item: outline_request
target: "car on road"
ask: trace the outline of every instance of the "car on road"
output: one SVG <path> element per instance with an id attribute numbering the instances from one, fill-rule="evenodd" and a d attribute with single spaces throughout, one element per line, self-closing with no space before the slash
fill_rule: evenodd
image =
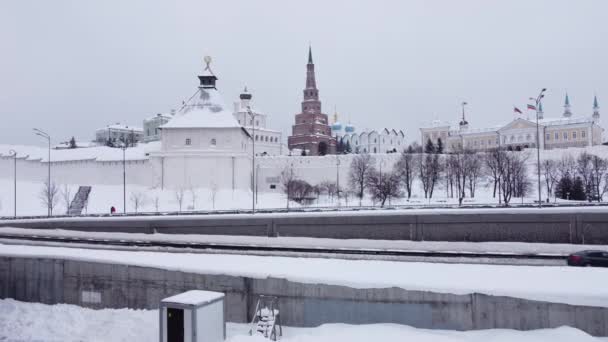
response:
<path id="1" fill-rule="evenodd" d="M 594 250 L 585 250 L 579 252 L 573 253 L 568 256 L 567 262 L 569 266 L 587 266 L 608 267 L 608 251 Z"/>

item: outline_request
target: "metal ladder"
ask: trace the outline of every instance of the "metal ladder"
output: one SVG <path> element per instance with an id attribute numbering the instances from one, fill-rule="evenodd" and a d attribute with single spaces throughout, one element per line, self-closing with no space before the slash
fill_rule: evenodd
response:
<path id="1" fill-rule="evenodd" d="M 272 296 L 259 295 L 258 298 L 249 333 L 251 335 L 255 334 L 260 335 L 270 340 L 275 341 L 282 336 L 282 329 L 280 321 L 280 312 L 278 302 L 278 297 Z"/>

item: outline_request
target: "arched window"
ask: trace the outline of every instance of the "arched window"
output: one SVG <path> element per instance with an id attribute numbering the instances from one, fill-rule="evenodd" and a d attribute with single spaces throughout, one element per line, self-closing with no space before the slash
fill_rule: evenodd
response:
<path id="1" fill-rule="evenodd" d="M 210 142 L 211 147 L 212 146 L 216 146 L 217 144 L 217 142 L 215 138 L 212 138 Z"/>

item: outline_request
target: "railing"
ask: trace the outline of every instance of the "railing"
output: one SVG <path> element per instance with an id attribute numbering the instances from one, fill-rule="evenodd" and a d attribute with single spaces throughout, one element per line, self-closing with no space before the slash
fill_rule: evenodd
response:
<path id="1" fill-rule="evenodd" d="M 538 201 L 530 201 L 528 202 L 513 202 L 508 205 L 493 203 L 465 203 L 461 205 L 456 204 L 420 203 L 414 203 L 394 205 L 376 206 L 360 206 L 356 205 L 344 206 L 308 206 L 284 208 L 260 208 L 255 210 L 255 214 L 280 213 L 334 212 L 363 211 L 387 211 L 392 210 L 431 209 L 490 209 L 513 208 L 538 208 Z M 180 211 L 134 212 L 111 214 L 107 213 L 72 215 L 54 215 L 50 218 L 90 217 L 119 217 L 164 216 L 218 215 L 237 214 L 252 214 L 252 209 L 229 209 L 225 210 L 202 210 Z M 542 203 L 542 208 L 569 207 L 608 207 L 608 202 L 582 202 L 578 203 Z M 0 220 L 45 219 L 50 217 L 43 215 L 31 215 L 33 216 L 4 217 L 0 217 Z"/>

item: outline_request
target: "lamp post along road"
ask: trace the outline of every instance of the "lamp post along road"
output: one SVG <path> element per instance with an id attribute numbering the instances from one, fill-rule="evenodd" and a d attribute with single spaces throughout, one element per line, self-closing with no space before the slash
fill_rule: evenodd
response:
<path id="1" fill-rule="evenodd" d="M 14 217 L 18 216 L 17 215 L 17 153 L 16 151 L 11 149 L 9 152 L 9 156 L 10 155 L 13 157 L 14 161 L 14 208 Z"/>
<path id="2" fill-rule="evenodd" d="M 252 186 L 252 213 L 255 213 L 256 182 L 255 163 L 255 113 L 253 113 L 250 106 L 247 106 L 247 112 L 251 118 L 251 123 L 252 131 L 251 135 L 252 145 L 252 178 L 251 182 Z"/>
<path id="3" fill-rule="evenodd" d="M 124 143 L 121 148 L 123 153 L 122 152 L 123 158 L 122 162 L 123 170 L 123 213 L 126 213 L 126 146 Z"/>
<path id="4" fill-rule="evenodd" d="M 538 109 L 541 101 L 544 96 L 544 92 L 547 90 L 544 87 L 539 94 L 536 99 L 532 98 L 530 99 L 535 101 L 536 117 L 536 128 L 537 132 L 536 137 L 537 159 L 538 193 L 538 204 L 539 208 L 542 208 L 541 184 L 541 180 L 540 157 L 540 146 L 539 123 L 539 114 Z"/>
<path id="5" fill-rule="evenodd" d="M 51 138 L 49 134 L 39 129 L 34 128 L 34 133 L 39 136 L 47 139 L 48 143 L 48 164 L 47 187 L 47 200 L 48 212 L 48 216 L 52 216 L 52 210 L 51 187 Z"/>

